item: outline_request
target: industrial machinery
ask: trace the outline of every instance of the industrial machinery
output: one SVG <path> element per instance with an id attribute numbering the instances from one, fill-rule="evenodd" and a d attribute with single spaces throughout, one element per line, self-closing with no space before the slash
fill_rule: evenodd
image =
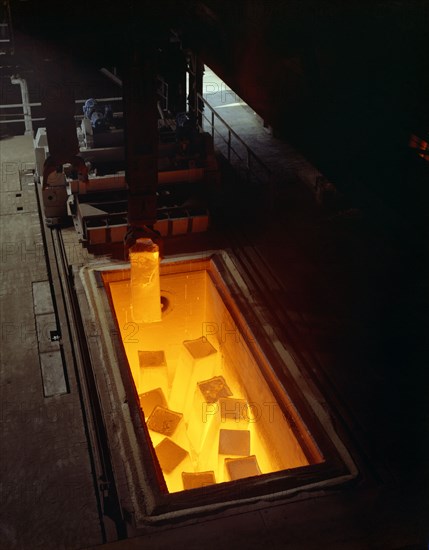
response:
<path id="1" fill-rule="evenodd" d="M 103 254 L 123 246 L 128 226 L 128 194 L 122 113 L 113 113 L 111 106 L 90 98 L 83 105 L 83 118 L 76 131 L 80 151 L 67 163 L 56 166 L 50 155 L 48 144 L 49 135 L 45 129 L 39 129 L 35 139 L 37 173 L 43 178 L 42 189 L 46 223 L 51 226 L 61 224 L 71 216 L 81 242 L 93 253 Z M 209 191 L 219 183 L 219 170 L 213 147 L 212 137 L 206 133 L 197 132 L 196 125 L 189 113 L 181 113 L 174 117 L 161 109 L 158 101 L 158 180 L 156 194 L 156 221 L 150 229 L 163 237 L 206 231 L 209 223 L 208 199 Z"/>

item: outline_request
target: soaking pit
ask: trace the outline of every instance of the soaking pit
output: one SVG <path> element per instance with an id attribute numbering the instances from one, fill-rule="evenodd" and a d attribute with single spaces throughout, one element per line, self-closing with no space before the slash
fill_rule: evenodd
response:
<path id="1" fill-rule="evenodd" d="M 136 294 L 132 287 L 130 264 L 109 264 L 82 268 L 81 280 L 94 322 L 101 329 L 92 352 L 101 359 L 98 363 L 99 375 L 106 387 L 99 390 L 103 407 L 114 427 L 108 431 L 115 440 L 113 458 L 119 469 L 124 470 L 128 495 L 122 499 L 137 525 L 148 520 L 167 516 L 199 513 L 216 507 L 282 497 L 302 489 L 321 488 L 351 480 L 357 473 L 351 458 L 334 429 L 323 403 L 297 368 L 292 356 L 278 338 L 265 308 L 249 291 L 230 254 L 218 250 L 207 257 L 194 256 L 170 258 L 160 263 L 160 320 L 142 319 L 141 312 L 136 310 Z"/>

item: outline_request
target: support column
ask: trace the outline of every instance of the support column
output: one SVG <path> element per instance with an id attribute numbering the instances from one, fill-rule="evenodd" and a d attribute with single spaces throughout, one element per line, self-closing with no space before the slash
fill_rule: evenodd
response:
<path id="1" fill-rule="evenodd" d="M 187 68 L 185 55 L 183 51 L 179 49 L 179 45 L 173 44 L 167 51 L 166 59 L 164 61 L 164 65 L 162 69 L 162 74 L 168 84 L 169 96 L 169 110 L 174 114 L 185 112 L 187 107 L 186 102 L 186 76 Z"/>
<path id="2" fill-rule="evenodd" d="M 70 87 L 59 82 L 52 83 L 46 81 L 43 95 L 41 99 L 42 107 L 46 120 L 45 125 L 50 156 L 53 162 L 58 166 L 71 161 L 69 160 L 79 153 L 79 146 L 76 129 L 75 117 L 75 100 L 73 92 Z"/>
<path id="3" fill-rule="evenodd" d="M 189 112 L 193 115 L 198 126 L 201 127 L 202 123 L 202 114 L 198 112 L 198 106 L 202 111 L 202 105 L 199 105 L 198 94 L 203 94 L 203 85 L 204 65 L 196 54 L 190 51 L 189 56 L 188 68 L 189 78 L 189 93 L 188 98 Z"/>
<path id="4" fill-rule="evenodd" d="M 25 126 L 25 135 L 31 135 L 33 138 L 33 131 L 31 109 L 28 88 L 26 80 L 18 76 L 11 76 L 11 83 L 20 85 L 23 110 Z"/>
<path id="5" fill-rule="evenodd" d="M 129 189 L 128 208 L 128 223 L 131 229 L 153 224 L 156 220 L 156 193 L 158 174 L 157 160 L 158 156 L 158 135 L 157 100 L 155 51 L 147 46 L 141 55 L 136 55 L 125 71 L 123 85 L 123 96 L 125 127 L 125 145 L 126 177 Z"/>

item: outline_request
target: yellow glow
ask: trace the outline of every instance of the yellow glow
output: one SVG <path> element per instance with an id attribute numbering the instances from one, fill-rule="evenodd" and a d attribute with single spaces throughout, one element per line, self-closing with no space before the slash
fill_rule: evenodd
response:
<path id="1" fill-rule="evenodd" d="M 134 313 L 138 294 L 129 280 L 109 282 L 115 312 L 132 374 L 149 430 L 169 491 L 176 492 L 188 488 L 229 481 L 234 479 L 308 465 L 308 460 L 284 416 L 244 339 L 237 330 L 230 314 L 206 270 L 161 276 L 161 294 L 169 304 L 159 323 L 136 323 Z"/>
<path id="2" fill-rule="evenodd" d="M 133 321 L 140 323 L 148 323 L 161 321 L 161 311 L 159 269 L 159 249 L 157 245 L 153 243 L 151 239 L 139 238 L 129 252 L 129 256 L 131 267 L 132 314 Z"/>

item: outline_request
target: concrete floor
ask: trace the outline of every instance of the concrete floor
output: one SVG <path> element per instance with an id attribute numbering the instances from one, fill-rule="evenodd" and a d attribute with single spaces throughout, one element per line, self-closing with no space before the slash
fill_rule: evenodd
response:
<path id="1" fill-rule="evenodd" d="M 268 304 L 278 316 L 280 333 L 289 341 L 325 396 L 362 472 L 358 483 L 346 488 L 250 508 L 239 508 L 180 524 L 150 527 L 140 532 L 128 531 L 133 538 L 116 542 L 108 528 L 106 548 L 124 549 L 143 548 L 228 548 L 323 549 L 418 549 L 428 541 L 427 440 L 427 399 L 422 388 L 427 388 L 421 344 L 427 290 L 417 234 L 409 224 L 380 205 L 373 205 L 353 219 L 322 208 L 315 200 L 311 182 L 317 171 L 290 147 L 272 138 L 249 109 L 241 104 L 228 107 L 223 98 L 210 93 L 210 101 L 269 166 L 276 174 L 275 202 L 270 212 L 260 206 L 258 191 L 250 192 L 227 172 L 231 185 L 218 203 L 214 228 L 205 245 L 210 249 L 215 241 L 228 245 L 238 254 L 249 254 L 259 265 L 255 276 L 276 281 L 276 291 L 268 286 L 264 293 Z M 0 386 L 2 407 L 0 549 L 60 549 L 97 548 L 103 541 L 81 406 L 70 348 L 63 330 L 63 345 L 69 393 L 45 397 L 35 330 L 37 310 L 32 291 L 33 282 L 48 280 L 34 187 L 19 183 L 18 171 L 21 163 L 33 163 L 31 141 L 26 136 L 0 141 L 2 166 L 1 209 L 2 272 L 1 301 L 2 342 Z M 64 231 L 70 263 L 79 264 L 91 260 L 77 245 L 72 228 Z"/>
<path id="2" fill-rule="evenodd" d="M 34 298 L 34 283 L 48 280 L 46 264 L 34 185 L 20 184 L 19 170 L 31 168 L 34 162 L 31 136 L 19 136 L 0 141 L 1 166 L 2 170 L 0 228 L 2 251 L 1 274 L 1 370 L 0 375 L 1 409 L 0 466 L 1 477 L 0 520 L 0 549 L 61 549 L 78 548 L 88 543 L 95 544 L 102 542 L 100 524 L 92 479 L 86 438 L 72 360 L 66 346 L 64 350 L 69 392 L 45 397 L 44 388 L 49 372 L 42 378 L 40 346 L 49 344 L 48 332 L 54 328 L 49 318 L 38 338 L 36 331 L 36 316 L 38 304 Z M 49 294 L 42 298 L 42 305 L 49 304 Z"/>

